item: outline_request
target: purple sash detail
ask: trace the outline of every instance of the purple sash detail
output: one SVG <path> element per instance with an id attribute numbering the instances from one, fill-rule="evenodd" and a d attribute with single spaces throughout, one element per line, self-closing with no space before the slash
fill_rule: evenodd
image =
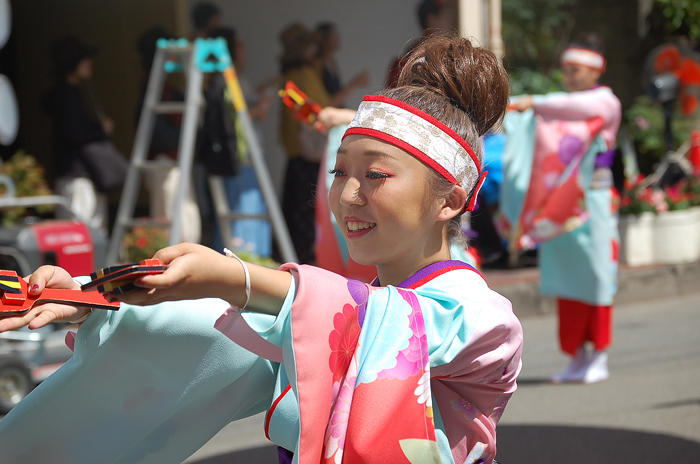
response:
<path id="1" fill-rule="evenodd" d="M 287 450 L 281 447 L 277 447 L 278 453 L 279 464 L 291 464 L 294 456 L 293 452 Z"/>
<path id="2" fill-rule="evenodd" d="M 613 164 L 616 152 L 615 149 L 614 149 L 598 153 L 595 160 L 595 168 L 611 168 Z"/>
<path id="3" fill-rule="evenodd" d="M 401 288 L 410 288 L 417 283 L 427 278 L 432 274 L 438 273 L 444 269 L 451 267 L 466 268 L 479 273 L 473 266 L 458 260 L 446 260 L 428 265 L 414 274 L 398 285 Z M 373 282 L 373 286 L 377 287 L 381 286 L 378 278 Z"/>

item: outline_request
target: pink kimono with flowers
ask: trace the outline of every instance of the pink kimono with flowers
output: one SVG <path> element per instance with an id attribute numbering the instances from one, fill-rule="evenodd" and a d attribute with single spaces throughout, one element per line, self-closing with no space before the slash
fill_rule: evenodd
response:
<path id="1" fill-rule="evenodd" d="M 288 264 L 281 268 L 293 272 L 297 287 L 291 311 L 281 313 L 276 324 L 280 329 L 275 342 L 253 330 L 243 314 L 230 310 L 217 322 L 217 328 L 240 345 L 268 359 L 281 362 L 275 398 L 266 418 L 266 432 L 271 440 L 294 450 L 294 462 L 305 463 L 463 463 L 492 462 L 496 452 L 496 425 L 516 385 L 515 381 L 521 367 L 522 329 L 507 300 L 489 289 L 479 274 L 471 267 L 458 261 L 446 261 L 426 267 L 397 287 L 375 287 L 313 267 Z M 294 430 L 296 443 L 275 439 L 274 427 L 278 430 Z M 441 455 L 440 448 L 452 450 Z"/>
<path id="2" fill-rule="evenodd" d="M 516 203 L 515 207 L 504 207 L 505 214 L 498 226 L 502 233 L 513 239 L 519 248 L 530 248 L 576 229 L 589 219 L 590 213 L 586 191 L 590 189 L 594 161 L 596 153 L 613 149 L 620 122 L 620 103 L 609 87 L 600 86 L 592 90 L 568 93 L 557 93 L 533 97 L 535 122 L 530 134 L 525 137 L 513 133 L 530 124 L 526 114 L 522 122 L 512 122 L 516 117 L 511 114 L 505 124 L 508 136 L 514 138 L 507 149 L 515 155 L 505 154 L 506 173 L 504 182 L 512 182 L 508 174 L 510 165 L 521 177 L 525 171 L 529 172 L 527 191 L 514 196 L 506 187 L 503 203 Z M 519 125 L 516 130 L 508 130 L 515 125 Z"/>

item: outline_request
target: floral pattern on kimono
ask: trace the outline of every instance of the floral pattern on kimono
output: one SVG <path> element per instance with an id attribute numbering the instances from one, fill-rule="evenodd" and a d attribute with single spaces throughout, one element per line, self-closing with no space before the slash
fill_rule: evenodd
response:
<path id="1" fill-rule="evenodd" d="M 305 463 L 377 462 L 408 463 L 443 463 L 436 437 L 434 397 L 440 405 L 440 428 L 446 431 L 453 462 L 465 463 L 471 455 L 488 463 L 495 457 L 495 425 L 515 387 L 515 379 L 520 369 L 521 329 L 507 301 L 490 290 L 471 267 L 455 260 L 429 266 L 397 287 L 375 287 L 309 266 L 284 265 L 297 276 L 298 288 L 281 348 L 284 369 L 290 379 L 291 389 L 298 402 L 300 420 L 299 439 L 294 454 L 294 462 Z M 437 282 L 449 282 L 459 287 L 466 273 L 472 279 L 482 281 L 481 292 L 488 297 L 485 310 L 473 312 L 480 323 L 464 329 L 473 336 L 451 338 L 440 347 L 447 351 L 431 355 L 426 329 L 426 314 L 436 320 L 430 305 L 440 298 L 425 296 L 436 291 Z M 240 315 L 230 312 L 224 318 L 243 319 Z M 246 342 L 247 348 L 256 351 L 255 343 Z M 445 308 L 450 323 L 454 316 Z M 236 342 L 237 335 L 225 332 Z M 230 320 L 220 326 L 231 326 Z"/>

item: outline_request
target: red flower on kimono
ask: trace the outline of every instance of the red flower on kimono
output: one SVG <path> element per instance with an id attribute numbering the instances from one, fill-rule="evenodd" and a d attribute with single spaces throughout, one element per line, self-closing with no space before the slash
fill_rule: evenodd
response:
<path id="1" fill-rule="evenodd" d="M 336 382 L 344 376 L 347 370 L 355 350 L 360 334 L 361 329 L 357 320 L 357 308 L 349 304 L 345 304 L 342 311 L 335 314 L 333 322 L 334 324 L 334 329 L 329 336 L 329 345 L 331 349 L 331 354 L 329 360 L 329 366 L 333 374 L 333 381 Z"/>

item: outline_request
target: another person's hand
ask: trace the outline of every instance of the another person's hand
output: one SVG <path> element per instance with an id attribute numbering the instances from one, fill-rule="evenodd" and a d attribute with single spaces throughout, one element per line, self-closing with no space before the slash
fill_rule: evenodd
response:
<path id="1" fill-rule="evenodd" d="M 343 124 L 349 124 L 356 114 L 356 110 L 352 110 L 343 108 L 338 108 L 329 106 L 322 109 L 318 116 L 317 121 L 321 123 L 326 129 Z"/>
<path id="2" fill-rule="evenodd" d="M 266 92 L 261 94 L 260 100 L 258 102 L 255 106 L 249 108 L 249 114 L 252 119 L 258 121 L 263 121 L 267 118 L 272 104 L 275 100 L 275 96 Z"/>
<path id="3" fill-rule="evenodd" d="M 534 104 L 532 96 L 525 96 L 515 101 L 510 105 L 510 109 L 512 109 L 521 112 L 525 111 L 534 107 Z"/>
<path id="4" fill-rule="evenodd" d="M 369 73 L 366 69 L 353 78 L 350 83 L 350 84 L 353 88 L 358 87 L 364 87 L 368 85 L 369 83 Z"/>
<path id="5" fill-rule="evenodd" d="M 114 122 L 111 118 L 107 117 L 103 117 L 100 121 L 103 131 L 109 136 L 113 135 L 114 129 Z"/>
<path id="6" fill-rule="evenodd" d="M 52 303 L 38 304 L 27 312 L 21 315 L 13 317 L 0 318 L 0 332 L 12 330 L 27 326 L 31 329 L 36 329 L 44 326 L 52 322 L 67 322 L 79 319 L 90 311 L 88 308 Z M 41 293 L 45 288 L 68 289 L 79 289 L 80 287 L 63 268 L 52 266 L 42 266 L 24 280 L 28 282 L 28 293 L 35 295 Z"/>

